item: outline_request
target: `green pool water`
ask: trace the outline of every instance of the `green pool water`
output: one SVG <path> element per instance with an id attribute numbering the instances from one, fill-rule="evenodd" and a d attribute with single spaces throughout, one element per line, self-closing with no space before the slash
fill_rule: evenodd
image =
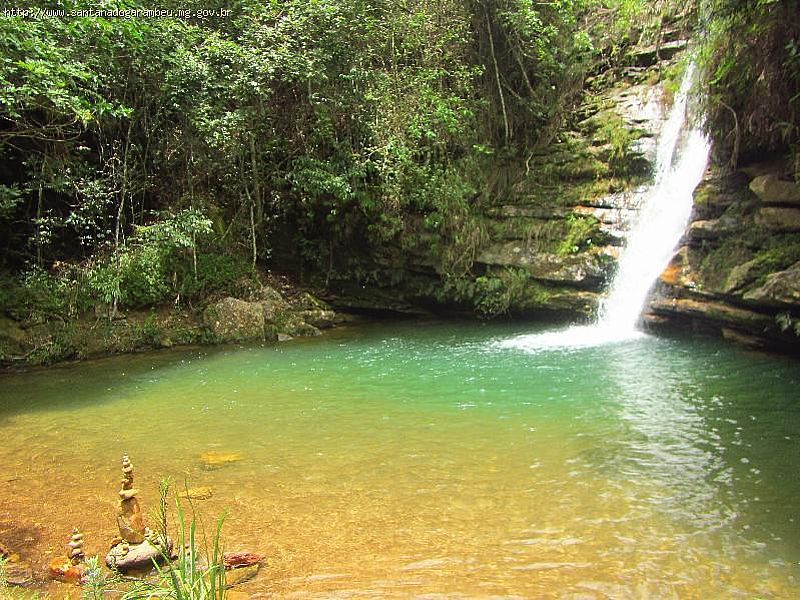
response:
<path id="1" fill-rule="evenodd" d="M 120 454 L 130 453 L 144 511 L 155 509 L 159 479 L 170 476 L 176 487 L 213 487 L 213 497 L 196 503 L 197 515 L 208 523 L 227 511 L 223 535 L 226 548 L 257 551 L 268 557 L 258 576 L 241 588 L 257 597 L 392 597 L 657 598 L 800 597 L 800 363 L 792 359 L 756 354 L 709 340 L 649 337 L 589 348 L 528 351 L 499 344 L 531 328 L 518 324 L 407 322 L 335 330 L 320 338 L 275 345 L 185 350 L 125 357 L 0 377 L 0 540 L 14 547 L 39 570 L 61 551 L 73 525 L 85 531 L 88 552 L 104 554 L 114 534 Z M 206 468 L 199 456 L 208 451 L 239 453 L 243 459 L 217 469 Z"/>

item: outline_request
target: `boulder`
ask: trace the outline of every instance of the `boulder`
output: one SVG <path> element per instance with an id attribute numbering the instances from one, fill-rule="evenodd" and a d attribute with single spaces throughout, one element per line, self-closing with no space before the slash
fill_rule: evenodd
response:
<path id="1" fill-rule="evenodd" d="M 759 198 L 763 202 L 777 204 L 789 204 L 800 205 L 800 185 L 794 182 L 780 179 L 774 174 L 767 174 L 756 177 L 750 182 L 749 187 Z"/>
<path id="2" fill-rule="evenodd" d="M 319 328 L 303 321 L 297 321 L 287 327 L 286 332 L 292 336 L 301 337 L 315 337 L 321 335 L 322 333 Z"/>
<path id="3" fill-rule="evenodd" d="M 263 310 L 264 318 L 265 322 L 269 323 L 279 319 L 289 310 L 289 305 L 283 296 L 276 290 L 268 286 L 262 286 L 258 296 L 259 301 Z"/>
<path id="4" fill-rule="evenodd" d="M 661 274 L 659 280 L 661 283 L 669 286 L 678 286 L 692 288 L 697 287 L 691 276 L 691 270 L 689 267 L 689 250 L 685 245 L 676 251 L 668 265 Z"/>
<path id="5" fill-rule="evenodd" d="M 327 303 L 306 292 L 305 292 L 292 300 L 293 307 L 298 310 L 330 310 L 331 308 Z"/>
<path id="6" fill-rule="evenodd" d="M 757 224 L 776 232 L 796 232 L 800 231 L 800 208 L 778 207 L 762 207 L 757 212 L 755 218 Z"/>
<path id="7" fill-rule="evenodd" d="M 262 302 L 249 302 L 230 297 L 228 297 L 207 308 L 204 315 L 204 319 L 207 325 L 218 339 L 222 341 L 239 341 L 259 339 L 264 339 L 265 310 Z"/>
<path id="8" fill-rule="evenodd" d="M 769 275 L 763 285 L 744 294 L 743 299 L 763 305 L 784 307 L 800 305 L 800 260 L 785 270 Z"/>
<path id="9" fill-rule="evenodd" d="M 759 261 L 755 260 L 750 260 L 731 269 L 722 287 L 722 291 L 727 294 L 732 294 L 739 292 L 755 279 L 760 269 Z"/>

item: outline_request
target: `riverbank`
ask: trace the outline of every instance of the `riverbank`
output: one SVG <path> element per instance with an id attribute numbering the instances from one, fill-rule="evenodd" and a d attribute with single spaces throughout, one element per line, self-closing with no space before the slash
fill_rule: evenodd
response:
<path id="1" fill-rule="evenodd" d="M 139 309 L 120 309 L 115 311 L 108 305 L 98 302 L 93 310 L 70 316 L 6 310 L 0 317 L 0 369 L 10 370 L 32 366 L 39 366 L 182 346 L 223 344 L 232 342 L 259 341 L 287 342 L 296 337 L 313 337 L 338 324 L 360 320 L 357 315 L 335 311 L 325 302 L 307 290 L 293 284 L 285 277 L 260 274 L 238 287 L 242 292 L 236 297 L 220 293 L 209 297 L 193 305 L 175 303 Z"/>

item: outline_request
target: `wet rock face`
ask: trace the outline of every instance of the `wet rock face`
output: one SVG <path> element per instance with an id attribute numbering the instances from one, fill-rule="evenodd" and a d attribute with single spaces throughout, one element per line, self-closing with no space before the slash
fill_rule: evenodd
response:
<path id="1" fill-rule="evenodd" d="M 787 178 L 786 165 L 779 160 L 768 164 L 746 165 L 736 173 L 710 171 L 695 193 L 695 206 L 693 218 L 684 237 L 683 244 L 657 286 L 646 320 L 656 327 L 683 327 L 715 333 L 734 342 L 760 348 L 793 351 L 800 349 L 800 327 L 795 327 L 800 320 L 800 204 L 799 187 Z"/>
<path id="2" fill-rule="evenodd" d="M 496 265 L 521 267 L 527 270 L 533 278 L 545 281 L 569 284 L 586 288 L 598 288 L 610 274 L 612 263 L 607 254 L 600 252 L 587 252 L 566 256 L 533 251 L 525 246 L 514 242 L 508 242 L 494 245 L 484 250 L 478 257 L 479 262 Z"/>

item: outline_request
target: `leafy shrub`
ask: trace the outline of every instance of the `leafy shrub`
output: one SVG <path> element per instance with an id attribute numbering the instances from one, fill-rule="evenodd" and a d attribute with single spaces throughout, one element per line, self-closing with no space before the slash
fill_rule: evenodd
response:
<path id="1" fill-rule="evenodd" d="M 238 285 L 243 279 L 253 276 L 252 265 L 244 257 L 237 255 L 231 255 L 207 251 L 198 253 L 196 257 L 196 274 L 185 260 L 171 260 L 168 267 L 175 272 L 178 280 L 177 292 L 185 298 L 195 298 L 202 297 L 215 292 L 224 292 L 235 295 L 238 291 Z"/>

